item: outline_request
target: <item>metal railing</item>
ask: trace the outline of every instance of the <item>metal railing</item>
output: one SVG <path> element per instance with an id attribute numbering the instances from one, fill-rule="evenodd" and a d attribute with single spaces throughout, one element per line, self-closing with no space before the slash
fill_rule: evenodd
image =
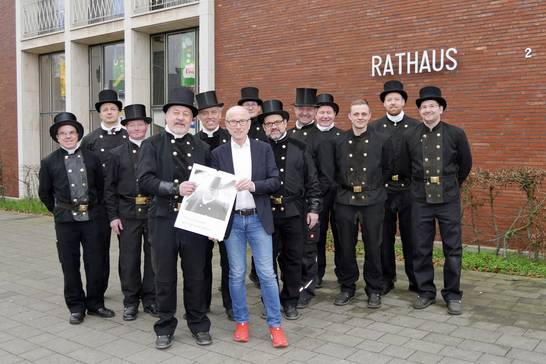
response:
<path id="1" fill-rule="evenodd" d="M 133 10 L 134 14 L 140 14 L 148 12 L 167 8 L 180 5 L 190 5 L 194 4 L 199 3 L 199 0 L 133 0 Z"/>
<path id="2" fill-rule="evenodd" d="M 64 0 L 25 0 L 21 3 L 22 29 L 22 38 L 29 38 L 58 31 L 64 30 Z"/>
<path id="3" fill-rule="evenodd" d="M 124 15 L 124 0 L 72 0 L 71 2 L 72 26 L 80 26 L 98 23 L 118 18 L 122 18 Z"/>

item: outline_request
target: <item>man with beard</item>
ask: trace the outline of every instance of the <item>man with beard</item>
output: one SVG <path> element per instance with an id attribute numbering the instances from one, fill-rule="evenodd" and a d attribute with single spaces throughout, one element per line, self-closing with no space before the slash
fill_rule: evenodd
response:
<path id="1" fill-rule="evenodd" d="M 196 95 L 196 103 L 198 111 L 197 117 L 201 124 L 202 128 L 198 135 L 201 139 L 209 145 L 211 151 L 217 147 L 230 141 L 230 136 L 227 130 L 220 127 L 220 120 L 222 116 L 223 103 L 219 103 L 215 91 L 207 91 Z M 218 242 L 220 253 L 221 277 L 221 289 L 223 304 L 228 319 L 232 320 L 233 316 L 231 300 L 229 292 L 229 265 L 224 243 Z M 208 310 L 210 310 L 212 295 L 212 281 L 213 277 L 212 266 L 212 261 L 214 241 L 209 241 L 209 257 L 207 258 L 206 273 L 208 291 L 207 298 Z"/>
<path id="2" fill-rule="evenodd" d="M 386 115 L 370 124 L 370 128 L 387 135 L 392 161 L 391 171 L 392 175 L 388 176 L 387 187 L 388 195 L 385 206 L 385 216 L 383 226 L 382 261 L 382 267 L 384 282 L 382 296 L 393 290 L 396 279 L 396 270 L 395 241 L 397 229 L 397 218 L 399 227 L 405 265 L 405 271 L 409 281 L 409 291 L 416 291 L 412 260 L 411 199 L 409 191 L 410 179 L 402 180 L 399 175 L 399 168 L 402 134 L 420 122 L 406 115 L 403 109 L 408 97 L 401 81 L 391 80 L 384 83 L 384 90 L 380 94 L 380 99 L 386 111 Z"/>
<path id="3" fill-rule="evenodd" d="M 400 166 L 400 175 L 404 178 L 411 178 L 413 241 L 413 262 L 416 286 L 418 295 L 413 307 L 417 309 L 423 309 L 435 303 L 436 291 L 432 253 L 436 229 L 436 221 L 438 221 L 445 259 L 443 270 L 444 286 L 441 292 L 449 314 L 458 315 L 462 314 L 462 292 L 460 288 L 462 245 L 460 187 L 470 172 L 472 165 L 472 156 L 465 132 L 460 128 L 442 121 L 442 115 L 448 105 L 440 89 L 434 86 L 427 86 L 422 88 L 416 101 L 423 123 L 407 131 L 403 136 Z"/>
<path id="4" fill-rule="evenodd" d="M 101 121 L 101 126 L 90 133 L 81 141 L 81 147 L 95 153 L 98 157 L 103 168 L 103 175 L 106 175 L 106 171 L 110 155 L 108 151 L 122 144 L 128 137 L 127 132 L 120 122 L 120 113 L 122 109 L 122 103 L 118 98 L 117 91 L 106 89 L 99 92 L 99 101 L 94 105 L 99 114 Z M 111 232 L 110 222 L 106 211 L 102 206 L 99 215 L 99 223 L 100 241 L 102 241 L 104 262 L 103 279 L 103 291 L 106 292 L 108 285 L 110 266 L 110 257 L 109 252 L 110 248 Z"/>
<path id="5" fill-rule="evenodd" d="M 137 167 L 137 175 L 141 191 L 152 196 L 149 217 L 149 227 L 152 244 L 152 259 L 155 275 L 156 297 L 159 319 L 153 326 L 157 336 L 155 345 L 157 349 L 165 349 L 171 346 L 178 321 L 175 316 L 177 304 L 177 262 L 180 255 L 184 281 L 184 303 L 187 324 L 198 345 L 208 345 L 212 343 L 210 333 L 210 321 L 207 315 L 207 287 L 204 267 L 208 256 L 209 242 L 207 237 L 174 227 L 183 196 L 189 196 L 195 191 L 196 185 L 188 180 L 194 163 L 210 165 L 209 146 L 198 137 L 189 133 L 191 122 L 198 112 L 194 105 L 194 94 L 190 89 L 183 87 L 172 89 L 169 95 L 169 102 L 163 106 L 166 124 L 164 131 L 149 138 L 143 142 Z"/>
<path id="6" fill-rule="evenodd" d="M 266 100 L 263 105 L 263 113 L 261 117 L 266 134 L 269 138 L 275 157 L 276 164 L 279 169 L 281 189 L 271 196 L 272 210 L 274 219 L 275 231 L 273 235 L 273 246 L 274 268 L 278 278 L 276 261 L 278 258 L 283 286 L 280 297 L 285 319 L 294 320 L 300 317 L 296 307 L 300 294 L 303 254 L 305 225 L 311 231 L 317 222 L 320 210 L 320 190 L 314 162 L 308 152 L 304 143 L 290 137 L 287 132 L 288 112 L 284 111 L 282 102 L 278 100 Z"/>

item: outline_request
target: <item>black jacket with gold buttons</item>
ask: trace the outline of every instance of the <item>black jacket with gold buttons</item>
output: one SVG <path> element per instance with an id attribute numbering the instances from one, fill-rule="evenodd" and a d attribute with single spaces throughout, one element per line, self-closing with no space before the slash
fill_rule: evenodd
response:
<path id="1" fill-rule="evenodd" d="M 184 181 L 188 180 L 194 163 L 209 166 L 211 158 L 208 145 L 197 136 L 188 133 L 183 137 L 177 139 L 171 134 L 164 131 L 145 140 L 142 144 L 137 167 L 137 176 L 141 192 L 152 196 L 149 207 L 149 217 L 160 217 L 175 218 L 183 198 L 179 194 L 179 185 Z"/>
<path id="2" fill-rule="evenodd" d="M 306 144 L 290 137 L 287 135 L 277 141 L 269 140 L 274 153 L 281 183 L 279 191 L 271 196 L 271 204 L 274 217 L 283 217 L 304 216 L 309 212 L 320 214 L 321 208 L 321 193 L 314 162 L 307 148 Z"/>
<path id="3" fill-rule="evenodd" d="M 81 147 L 95 153 L 98 157 L 100 161 L 105 173 L 110 155 L 110 150 L 120 145 L 128 139 L 128 132 L 123 128 L 116 132 L 110 134 L 105 130 L 100 127 L 87 134 L 82 140 Z"/>
<path id="4" fill-rule="evenodd" d="M 386 180 L 390 174 L 390 157 L 386 143 L 387 139 L 385 135 L 369 129 L 357 137 L 351 129 L 343 134 L 336 142 L 334 151 L 335 169 L 335 179 L 338 185 L 337 189 L 336 202 L 346 205 L 366 206 L 384 202 L 387 197 L 385 185 Z"/>
<path id="5" fill-rule="evenodd" d="M 431 130 L 423 123 L 405 132 L 403 136 L 400 166 L 400 174 L 405 178 L 412 178 L 411 186 L 412 196 L 420 201 L 425 201 L 429 203 L 440 203 L 452 201 L 460 197 L 459 187 L 467 177 L 472 167 L 472 159 L 470 147 L 465 133 L 463 129 L 442 121 Z"/>

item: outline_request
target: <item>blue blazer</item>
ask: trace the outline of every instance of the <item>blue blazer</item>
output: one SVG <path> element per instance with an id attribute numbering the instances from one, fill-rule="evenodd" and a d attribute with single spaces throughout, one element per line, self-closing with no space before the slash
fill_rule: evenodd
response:
<path id="1" fill-rule="evenodd" d="M 255 186 L 255 190 L 252 194 L 255 202 L 257 213 L 265 231 L 269 234 L 273 234 L 274 230 L 274 226 L 270 199 L 270 195 L 277 192 L 280 187 L 280 183 L 279 172 L 275 162 L 274 154 L 269 144 L 258 140 L 250 139 L 250 143 L 252 166 L 252 177 L 251 179 Z M 212 156 L 211 167 L 225 172 L 233 174 L 234 172 L 231 143 L 229 142 L 215 148 L 212 152 Z M 232 210 L 229 223 L 226 232 L 226 238 L 230 235 L 231 228 L 234 214 Z"/>

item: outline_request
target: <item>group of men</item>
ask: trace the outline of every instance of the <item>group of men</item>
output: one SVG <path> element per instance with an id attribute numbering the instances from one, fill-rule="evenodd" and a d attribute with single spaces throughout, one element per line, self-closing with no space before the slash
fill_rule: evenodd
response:
<path id="1" fill-rule="evenodd" d="M 58 251 L 64 277 L 64 294 L 72 325 L 82 323 L 86 314 L 112 318 L 116 313 L 104 306 L 104 294 L 108 285 L 110 236 L 112 230 L 118 237 L 120 250 L 118 268 L 124 300 L 123 320 L 136 320 L 142 301 L 143 311 L 158 318 L 154 325 L 157 349 L 171 347 L 176 326 L 178 256 L 183 273 L 183 298 L 186 323 L 198 345 L 212 344 L 209 319 L 212 291 L 212 258 L 215 240 L 173 226 L 183 199 L 192 195 L 198 186 L 189 179 L 194 162 L 236 175 L 237 194 L 224 240 L 219 242 L 222 302 L 228 319 L 235 321 L 234 341 L 249 341 L 249 315 L 246 300 L 247 242 L 253 254 L 251 278 L 261 290 L 263 310 L 274 348 L 289 345 L 281 325 L 281 312 L 287 320 L 296 320 L 322 286 L 326 267 L 326 244 L 330 229 L 334 246 L 334 270 L 340 290 L 333 304 L 346 305 L 354 298 L 359 274 L 355 248 L 361 230 L 365 253 L 363 273 L 369 309 L 381 307 L 381 297 L 393 289 L 396 280 L 395 243 L 398 222 L 410 290 L 418 293 L 413 308 L 424 309 L 435 302 L 436 292 L 432 259 L 432 250 L 438 220 L 445 255 L 443 296 L 450 314 L 462 313 L 460 278 L 462 252 L 459 187 L 469 173 L 473 162 L 464 130 L 440 120 L 448 104 L 434 85 L 422 88 L 416 102 L 422 123 L 407 116 L 403 110 L 408 97 L 401 81 L 387 81 L 380 96 L 387 115 L 371 123 L 371 108 L 363 98 L 352 101 L 348 114 L 352 127 L 345 132 L 334 125 L 340 108 L 330 93 L 319 94 L 312 88 L 297 88 L 294 105 L 295 127 L 288 129 L 290 116 L 280 100 L 260 100 L 258 88 L 244 87 L 238 104 L 225 111 L 225 129 L 220 126 L 224 104 L 218 101 L 214 90 L 196 94 L 184 87 L 172 89 L 164 106 L 165 129 L 147 139 L 150 120 L 143 104 L 126 105 L 121 119 L 122 104 L 114 90 L 101 90 L 96 106 L 102 125 L 84 137 L 83 127 L 74 114 L 65 111 L 56 115 L 49 134 L 61 147 L 42 160 L 39 179 L 39 196 L 54 217 Z M 84 292 L 80 275 L 80 243 L 82 247 L 87 286 Z M 195 136 L 189 131 L 195 117 L 202 128 Z M 141 270 L 142 250 L 145 262 Z"/>

